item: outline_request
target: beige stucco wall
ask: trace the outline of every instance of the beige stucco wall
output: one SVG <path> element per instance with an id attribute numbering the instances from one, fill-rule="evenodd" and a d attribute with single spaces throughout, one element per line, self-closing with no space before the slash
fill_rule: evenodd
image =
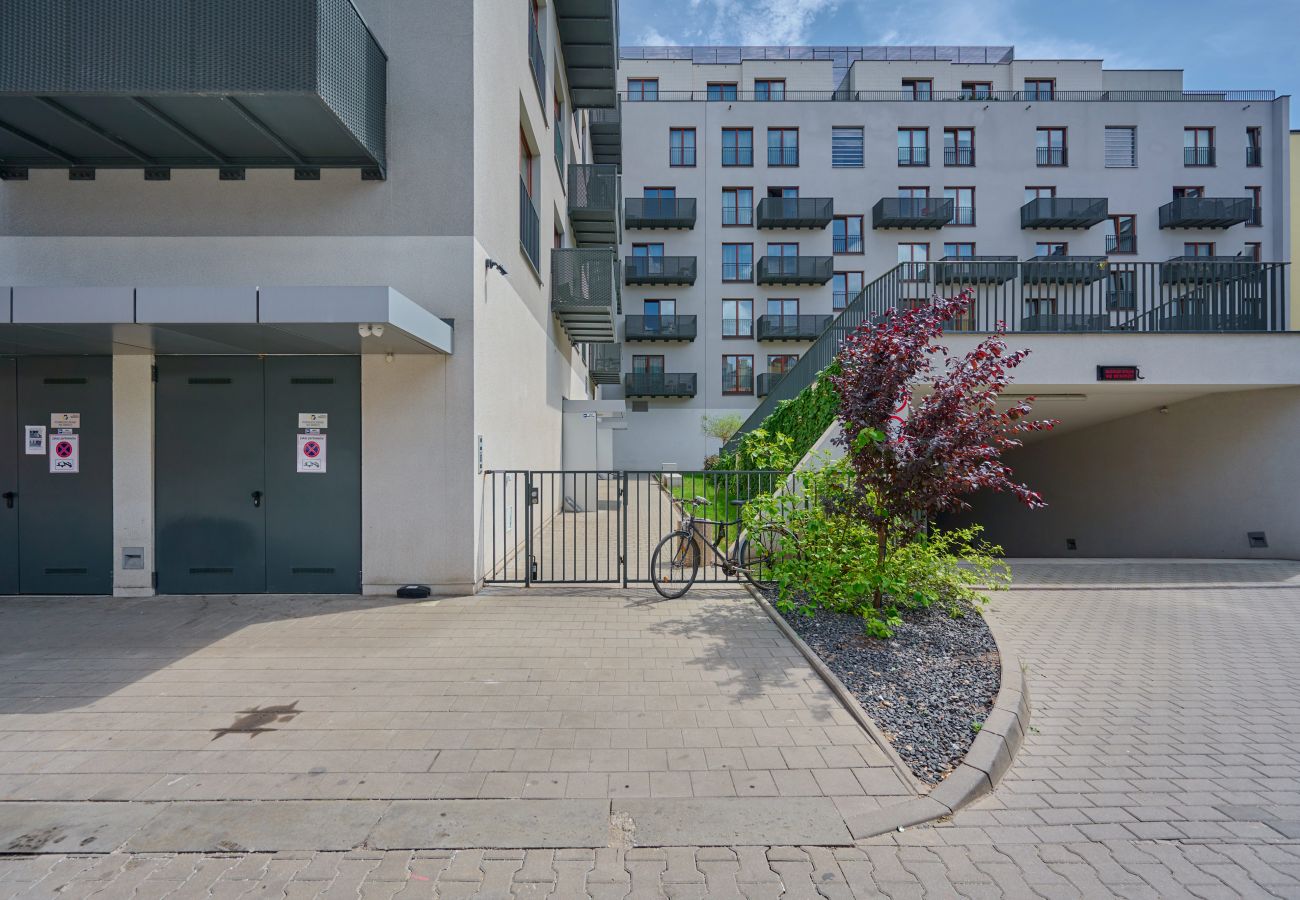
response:
<path id="1" fill-rule="evenodd" d="M 154 394 L 151 371 L 154 359 L 152 355 L 114 356 L 112 392 L 113 412 L 113 549 L 113 592 L 115 596 L 148 596 L 153 594 L 152 575 L 154 568 L 154 481 L 153 477 L 154 439 Z M 144 549 L 143 569 L 123 570 L 122 551 L 123 547 L 139 547 Z"/>

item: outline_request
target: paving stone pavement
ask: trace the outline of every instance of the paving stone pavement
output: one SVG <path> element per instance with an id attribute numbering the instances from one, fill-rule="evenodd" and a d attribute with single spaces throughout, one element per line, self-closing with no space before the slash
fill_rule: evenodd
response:
<path id="1" fill-rule="evenodd" d="M 1062 572 L 1020 567 L 1024 582 L 1040 586 L 997 596 L 989 614 L 1000 641 L 1015 648 L 1026 666 L 1034 703 L 1033 725 L 1014 766 L 995 793 L 940 824 L 875 838 L 855 847 L 619 848 L 572 850 L 305 853 L 301 854 L 44 856 L 0 860 L 0 897 L 552 897 L 927 898 L 956 897 L 1300 897 L 1300 704 L 1293 686 L 1300 659 L 1300 565 L 1281 577 L 1242 577 L 1242 572 L 1197 571 L 1194 584 L 1247 584 L 1251 587 L 1191 587 L 1174 565 L 1143 570 L 1087 571 L 1084 588 L 1070 589 Z"/>

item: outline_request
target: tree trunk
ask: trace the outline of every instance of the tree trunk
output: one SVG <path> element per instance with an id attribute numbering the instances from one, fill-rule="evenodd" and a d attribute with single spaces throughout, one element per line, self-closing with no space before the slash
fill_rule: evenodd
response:
<path id="1" fill-rule="evenodd" d="M 883 572 L 887 553 L 887 544 L 888 526 L 886 522 L 877 523 L 877 577 Z M 877 610 L 883 610 L 883 592 L 878 580 L 874 590 L 874 605 Z"/>

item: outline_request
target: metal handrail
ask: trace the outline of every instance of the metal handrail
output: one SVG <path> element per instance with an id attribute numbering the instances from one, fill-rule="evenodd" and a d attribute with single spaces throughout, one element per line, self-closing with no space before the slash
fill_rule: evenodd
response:
<path id="1" fill-rule="evenodd" d="M 739 91 L 733 96 L 709 98 L 707 90 L 660 90 L 657 99 L 633 102 L 873 102 L 1088 102 L 1268 102 L 1278 98 L 1275 90 L 1215 90 L 1193 91 L 1153 90 L 1055 90 L 1049 93 L 1045 91 L 933 91 L 923 97 L 910 90 L 794 90 L 786 89 L 783 100 L 759 95 L 752 91 Z M 628 92 L 621 92 L 621 98 L 628 99 Z"/>

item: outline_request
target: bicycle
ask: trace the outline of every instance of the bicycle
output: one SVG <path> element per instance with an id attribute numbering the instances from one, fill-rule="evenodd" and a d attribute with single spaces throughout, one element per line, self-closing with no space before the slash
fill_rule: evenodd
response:
<path id="1" fill-rule="evenodd" d="M 697 517 L 693 508 L 709 505 L 706 498 L 698 496 L 683 504 L 693 507 L 682 520 L 680 527 L 662 539 L 656 547 L 650 559 L 651 580 L 657 592 L 666 599 L 678 599 L 689 590 L 697 578 L 701 562 L 701 545 L 709 547 L 726 577 L 740 576 L 761 590 L 771 590 L 777 582 L 771 577 L 774 565 L 783 558 L 797 551 L 797 541 L 792 532 L 783 526 L 774 524 L 762 524 L 753 536 L 746 532 L 740 533 L 734 545 L 734 554 L 722 550 L 719 545 L 726 546 L 725 536 L 727 528 L 741 525 L 741 517 L 728 521 L 711 520 Z M 711 541 L 699 525 L 719 525 L 719 542 Z M 742 506 L 745 501 L 733 499 L 732 505 Z"/>

